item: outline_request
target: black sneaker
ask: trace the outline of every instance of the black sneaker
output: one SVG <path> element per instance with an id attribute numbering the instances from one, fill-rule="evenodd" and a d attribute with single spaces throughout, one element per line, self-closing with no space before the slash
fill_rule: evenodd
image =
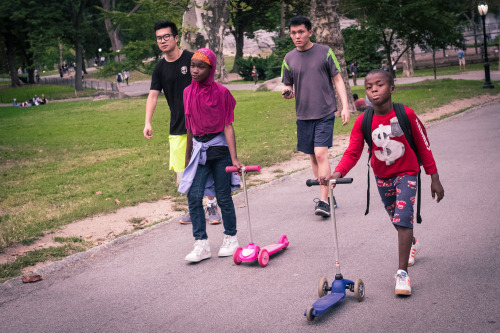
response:
<path id="1" fill-rule="evenodd" d="M 327 203 L 317 198 L 313 201 L 316 202 L 315 211 L 315 215 L 321 216 L 324 217 L 330 217 L 330 207 L 329 203 Z"/>

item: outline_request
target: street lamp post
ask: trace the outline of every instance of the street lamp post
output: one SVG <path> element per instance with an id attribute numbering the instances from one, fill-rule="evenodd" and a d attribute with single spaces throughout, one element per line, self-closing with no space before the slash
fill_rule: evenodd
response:
<path id="1" fill-rule="evenodd" d="M 488 60 L 487 43 L 486 29 L 485 24 L 485 20 L 488 10 L 488 6 L 486 2 L 482 1 L 478 3 L 478 10 L 480 15 L 482 19 L 483 27 L 483 32 L 484 42 L 483 46 L 484 52 L 484 62 L 485 78 L 485 82 L 483 86 L 483 88 L 494 88 L 494 87 L 491 82 L 490 77 L 490 68 Z"/>

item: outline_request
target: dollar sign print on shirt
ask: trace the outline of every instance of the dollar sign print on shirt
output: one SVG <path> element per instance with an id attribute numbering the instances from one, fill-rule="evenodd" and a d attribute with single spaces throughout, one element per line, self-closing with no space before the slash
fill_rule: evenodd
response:
<path id="1" fill-rule="evenodd" d="M 377 159 L 386 163 L 386 165 L 390 165 L 394 163 L 397 159 L 403 156 L 405 151 L 405 148 L 403 143 L 396 141 L 390 139 L 394 137 L 399 137 L 404 134 L 398 122 L 396 117 L 391 119 L 391 125 L 381 125 L 372 132 L 372 141 L 378 148 L 374 150 L 374 154 Z"/>

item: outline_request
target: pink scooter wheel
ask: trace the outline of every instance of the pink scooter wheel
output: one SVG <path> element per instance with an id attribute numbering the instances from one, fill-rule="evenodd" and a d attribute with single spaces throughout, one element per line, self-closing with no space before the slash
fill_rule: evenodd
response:
<path id="1" fill-rule="evenodd" d="M 236 265 L 240 265 L 242 262 L 241 258 L 240 260 L 240 255 L 242 251 L 242 248 L 240 247 L 238 247 L 235 251 L 233 255 L 233 258 L 234 262 Z"/>
<path id="2" fill-rule="evenodd" d="M 263 267 L 266 267 L 269 261 L 269 254 L 267 250 L 263 249 L 259 252 L 258 259 L 259 264 Z"/>

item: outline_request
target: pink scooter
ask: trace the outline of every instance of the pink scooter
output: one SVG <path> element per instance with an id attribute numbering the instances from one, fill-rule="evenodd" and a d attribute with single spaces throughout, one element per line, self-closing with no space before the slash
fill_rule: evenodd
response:
<path id="1" fill-rule="evenodd" d="M 234 262 L 238 265 L 245 261 L 252 261 L 257 260 L 262 267 L 266 267 L 269 261 L 269 256 L 281 250 L 285 250 L 289 244 L 289 242 L 286 235 L 282 235 L 279 242 L 262 247 L 253 244 L 248 200 L 245 177 L 245 172 L 260 172 L 260 165 L 254 166 L 246 166 L 239 170 L 235 166 L 226 167 L 226 172 L 241 172 L 246 208 L 247 221 L 249 236 L 249 244 L 243 248 L 239 247 L 235 250 L 233 257 Z"/>

